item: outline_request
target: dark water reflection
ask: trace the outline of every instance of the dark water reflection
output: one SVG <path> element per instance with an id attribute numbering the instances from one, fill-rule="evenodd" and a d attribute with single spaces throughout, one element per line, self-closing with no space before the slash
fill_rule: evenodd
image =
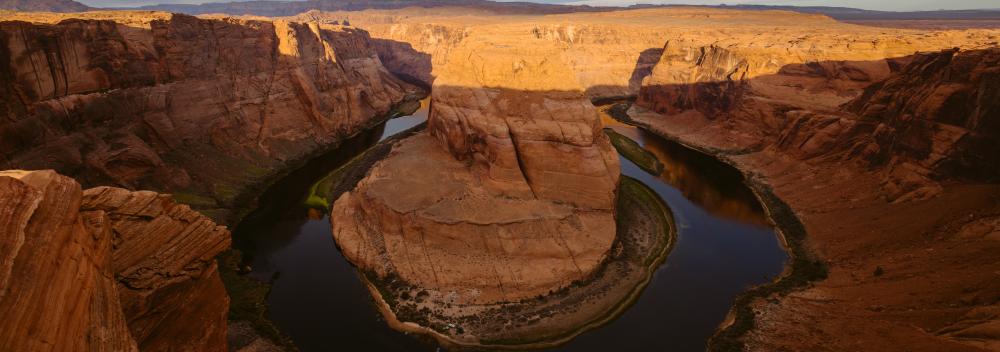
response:
<path id="1" fill-rule="evenodd" d="M 712 159 L 629 126 L 614 124 L 613 120 L 606 123 L 657 155 L 667 168 L 662 175 L 650 175 L 622 157 L 622 172 L 649 185 L 670 205 L 679 226 L 678 241 L 665 264 L 659 268 L 650 284 L 631 308 L 610 324 L 584 334 L 556 351 L 701 351 L 709 337 L 724 318 L 734 297 L 749 286 L 769 281 L 781 272 L 786 256 L 754 197 L 744 185 L 738 172 Z M 434 346 L 388 328 L 374 307 L 354 268 L 341 255 L 332 240 L 328 212 L 303 205 L 311 185 L 364 148 L 426 120 L 427 108 L 426 104 L 412 117 L 394 119 L 328 156 L 323 157 L 266 191 L 261 204 L 268 204 L 237 228 L 237 247 L 253 252 L 253 276 L 263 280 L 275 279 L 269 300 L 269 317 L 305 351 L 414 351 L 435 350 Z"/>
<path id="2" fill-rule="evenodd" d="M 677 143 L 666 140 L 647 131 L 623 124 L 607 116 L 601 116 L 605 125 L 637 142 L 657 157 L 665 166 L 664 171 L 657 178 L 682 192 L 687 199 L 695 203 L 708 212 L 718 217 L 744 223 L 765 226 L 770 226 L 762 207 L 750 189 L 743 184 L 741 174 L 735 169 L 711 157 L 683 146 Z"/>
<path id="3" fill-rule="evenodd" d="M 554 351 L 704 351 L 707 340 L 724 319 L 736 295 L 750 286 L 765 283 L 780 275 L 787 257 L 755 197 L 745 185 L 738 171 L 714 159 L 639 129 L 605 118 L 605 125 L 632 139 L 657 156 L 666 165 L 662 175 L 651 175 L 621 156 L 622 173 L 642 181 L 660 195 L 670 207 L 678 225 L 678 241 L 673 250 L 634 305 L 609 324 L 584 334 Z"/>
<path id="4" fill-rule="evenodd" d="M 426 121 L 428 104 L 426 99 L 419 110 L 410 116 L 393 119 L 344 143 L 341 147 L 314 160 L 268 189 L 261 198 L 261 207 L 239 225 L 234 235 L 235 246 L 246 253 L 253 270 L 249 275 L 264 281 L 273 280 L 272 290 L 268 298 L 268 317 L 304 351 L 433 351 L 434 347 L 388 327 L 371 302 L 370 295 L 360 280 L 356 270 L 340 253 L 333 242 L 328 210 L 306 205 L 306 200 L 313 184 L 375 143 Z"/>

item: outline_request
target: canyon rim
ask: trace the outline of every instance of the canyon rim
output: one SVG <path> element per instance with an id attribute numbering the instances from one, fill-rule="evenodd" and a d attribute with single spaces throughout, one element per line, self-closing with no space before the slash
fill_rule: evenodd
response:
<path id="1" fill-rule="evenodd" d="M 0 229 L 0 351 L 215 351 L 500 349 L 784 351 L 1000 351 L 1000 104 L 1000 14 L 996 10 L 883 12 L 827 7 L 686 6 L 609 7 L 467 0 L 246 2 L 150 6 L 140 9 L 101 9 L 66 0 L 0 2 L 0 171 Z"/>

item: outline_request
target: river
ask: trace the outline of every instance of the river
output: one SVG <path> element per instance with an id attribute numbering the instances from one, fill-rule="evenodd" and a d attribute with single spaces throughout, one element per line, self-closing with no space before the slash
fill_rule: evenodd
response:
<path id="1" fill-rule="evenodd" d="M 552 351 L 702 351 L 707 340 L 723 320 L 735 296 L 749 286 L 769 282 L 781 273 L 787 257 L 755 197 L 744 184 L 738 171 L 714 159 L 636 128 L 605 118 L 605 125 L 632 139 L 657 156 L 667 167 L 659 176 L 647 173 L 622 157 L 622 173 L 644 182 L 659 194 L 671 208 L 678 225 L 678 238 L 674 249 L 636 302 L 620 316 L 608 324 L 588 332 Z M 269 188 L 261 197 L 262 206 L 238 226 L 234 235 L 236 247 L 252 255 L 252 277 L 274 283 L 268 299 L 269 318 L 304 351 L 355 350 L 378 351 L 432 351 L 437 348 L 425 338 L 415 338 L 388 328 L 376 310 L 355 269 L 341 255 L 333 241 L 328 210 L 307 207 L 303 201 L 314 183 L 364 149 L 426 120 L 428 108 L 426 100 L 412 116 L 393 119 L 344 143 L 340 148 L 316 159 Z"/>

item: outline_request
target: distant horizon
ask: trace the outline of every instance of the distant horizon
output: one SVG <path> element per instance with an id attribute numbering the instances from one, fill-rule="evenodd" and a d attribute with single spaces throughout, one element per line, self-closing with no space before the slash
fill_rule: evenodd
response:
<path id="1" fill-rule="evenodd" d="M 986 10 L 995 10 L 1000 9 L 1000 0 L 953 0 L 948 2 L 946 7 L 938 0 L 886 0 L 874 4 L 869 0 L 734 0 L 728 1 L 696 0 L 665 0 L 661 1 L 651 0 L 538 0 L 534 1 L 518 0 L 500 0 L 501 2 L 518 1 L 552 4 L 604 6 L 612 6 L 625 7 L 638 4 L 651 5 L 703 5 L 707 6 L 734 5 L 792 6 L 801 7 L 840 7 L 879 11 L 894 11 L 899 12 L 922 11 Z M 179 5 L 183 4 L 196 5 L 209 3 L 241 2 L 257 0 L 129 0 L 75 0 L 92 7 L 136 7 L 152 5 Z M 304 0 L 271 0 L 275 1 L 306 1 Z"/>

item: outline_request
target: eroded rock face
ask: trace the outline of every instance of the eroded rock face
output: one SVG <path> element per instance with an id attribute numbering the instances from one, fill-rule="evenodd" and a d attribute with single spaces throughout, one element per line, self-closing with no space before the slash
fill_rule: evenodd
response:
<path id="1" fill-rule="evenodd" d="M 884 81 L 869 87 L 862 95 L 845 106 L 845 110 L 858 114 L 861 119 L 871 121 L 875 125 L 871 134 L 872 142 L 864 155 L 874 166 L 912 170 L 917 176 L 935 179 L 962 180 L 977 182 L 995 182 L 1000 180 L 1000 146 L 996 142 L 1000 135 L 1000 48 L 975 51 L 962 51 L 952 50 L 918 55 L 907 65 Z M 895 187 L 906 188 L 905 183 Z"/>
<path id="2" fill-rule="evenodd" d="M 176 204 L 170 196 L 147 191 L 134 192 L 118 188 L 100 187 L 83 191 L 81 209 L 106 213 L 108 225 L 114 236 L 112 263 L 119 286 L 119 298 L 130 330 L 141 350 L 226 350 L 226 326 L 229 298 L 221 281 L 214 257 L 230 247 L 230 233 L 226 228 L 218 225 L 186 205 Z"/>
<path id="3" fill-rule="evenodd" d="M 354 191 L 343 195 L 335 204 L 333 211 L 334 236 L 344 255 L 362 269 L 388 280 L 401 279 L 410 284 L 431 291 L 435 298 L 463 305 L 511 302 L 547 294 L 587 277 L 604 259 L 614 238 L 615 226 L 612 213 L 605 210 L 585 210 L 532 197 L 523 193 L 524 198 L 500 195 L 508 190 L 496 186 L 445 151 L 436 139 L 424 132 L 396 144 L 390 157 L 375 166 Z M 518 184 L 526 192 L 526 184 Z"/>
<path id="4" fill-rule="evenodd" d="M 604 260 L 615 237 L 614 210 L 619 172 L 618 158 L 602 131 L 598 115 L 573 74 L 547 50 L 525 50 L 507 45 L 472 44 L 452 49 L 450 54 L 455 64 L 441 71 L 435 82 L 427 131 L 398 143 L 388 157 L 376 165 L 356 189 L 337 200 L 333 212 L 334 234 L 345 255 L 355 264 L 384 278 L 402 280 L 463 305 L 516 301 L 548 294 L 588 277 Z"/>
<path id="5" fill-rule="evenodd" d="M 329 22 L 348 20 L 354 25 L 368 30 L 377 43 L 376 48 L 388 68 L 394 73 L 420 78 L 430 85 L 449 65 L 461 65 L 464 58 L 452 60 L 451 51 L 466 45 L 490 43 L 524 49 L 543 48 L 568 68 L 590 97 L 602 97 L 639 94 L 641 84 L 664 54 L 665 43 L 670 42 L 670 57 L 704 57 L 720 60 L 727 56 L 733 66 L 744 62 L 749 79 L 772 75 L 784 70 L 806 79 L 796 80 L 802 87 L 788 86 L 775 82 L 773 90 L 784 89 L 781 95 L 790 96 L 791 92 L 852 89 L 857 90 L 886 77 L 889 71 L 884 62 L 869 64 L 864 61 L 908 56 L 917 51 L 940 50 L 954 47 L 975 48 L 994 45 L 997 34 L 992 30 L 939 31 L 890 30 L 845 24 L 825 16 L 782 11 L 754 11 L 689 7 L 660 8 L 549 15 L 499 16 L 469 8 L 449 8 L 318 12 L 305 13 L 290 19 Z M 702 64 L 698 75 L 678 77 L 685 83 L 695 83 L 692 78 L 708 81 L 725 76 L 733 67 L 722 68 L 721 62 Z M 838 105 L 854 96 L 848 96 L 833 104 Z M 741 75 L 732 75 L 737 83 Z"/>
<path id="6" fill-rule="evenodd" d="M 113 351 L 160 350 L 225 351 L 226 316 L 229 302 L 215 265 L 214 256 L 229 246 L 229 232 L 184 205 L 177 205 L 166 195 L 104 187 L 82 191 L 78 183 L 53 171 L 0 171 L 0 226 L 3 230 L 0 242 L 0 310 L 4 315 L 0 339 L 11 350 L 76 350 Z"/>
<path id="7" fill-rule="evenodd" d="M 76 178 L 85 185 L 106 185 L 174 191 L 185 194 L 202 209 L 231 207 L 237 194 L 245 187 L 271 175 L 272 170 L 361 130 L 415 89 L 398 80 L 382 67 L 365 32 L 348 27 L 298 23 L 209 19 L 149 12 L 119 12 L 72 15 L 12 15 L 11 20 L 0 24 L 0 91 L 4 92 L 0 110 L 5 118 L 0 128 L 0 167 L 37 169 L 52 168 Z"/>
<path id="8" fill-rule="evenodd" d="M 5 349 L 30 351 L 79 349 L 137 351 L 136 343 L 129 333 L 125 317 L 119 304 L 118 290 L 112 267 L 112 233 L 102 212 L 80 212 L 82 190 L 73 180 L 50 171 L 32 172 L 0 172 L 0 226 L 3 230 L 0 275 L 0 310 L 5 318 L 1 322 L 0 337 Z"/>
<path id="9" fill-rule="evenodd" d="M 718 154 L 773 188 L 775 193 L 792 207 L 808 232 L 803 246 L 827 261 L 828 273 L 824 278 L 775 302 L 751 303 L 755 328 L 738 343 L 753 351 L 831 349 L 836 350 L 977 350 L 996 346 L 996 285 L 979 285 L 992 280 L 999 265 L 991 258 L 999 243 L 994 240 L 997 190 L 996 181 L 997 146 L 984 141 L 997 139 L 997 48 L 980 50 L 946 50 L 872 62 L 820 62 L 783 66 L 777 73 L 749 78 L 735 105 L 727 111 L 704 112 L 695 108 L 657 113 L 648 109 L 650 100 L 641 101 L 629 113 L 634 120 L 657 133 Z M 782 97 L 779 82 L 792 87 L 813 87 L 819 76 L 834 89 L 819 90 L 807 89 Z M 707 104 L 721 98 L 713 94 L 695 95 Z M 684 83 L 678 88 L 684 92 L 699 92 Z M 883 76 L 863 89 L 857 85 Z M 836 337 L 848 335 L 857 337 L 849 342 Z M 684 66 L 674 75 L 690 74 Z"/>
<path id="10" fill-rule="evenodd" d="M 991 111 L 991 104 L 979 100 L 992 98 L 992 94 L 978 95 L 990 87 L 978 83 L 994 70 L 985 68 L 995 64 L 987 49 L 984 59 L 969 58 L 949 69 L 944 69 L 950 59 L 942 54 L 894 55 L 904 49 L 939 51 L 944 44 L 936 40 L 918 41 L 905 31 L 895 38 L 885 37 L 886 33 L 867 33 L 862 31 L 854 35 L 873 40 L 859 45 L 857 38 L 831 36 L 819 33 L 809 36 L 808 46 L 796 39 L 784 43 L 781 37 L 765 37 L 751 45 L 722 42 L 705 45 L 698 39 L 669 40 L 657 65 L 644 80 L 633 113 L 653 113 L 678 136 L 689 134 L 708 140 L 714 149 L 737 154 L 774 148 L 795 159 L 835 158 L 847 161 L 861 159 L 884 175 L 884 196 L 891 201 L 930 197 L 942 190 L 933 179 L 942 173 L 975 175 L 981 180 L 993 171 L 969 169 L 992 163 L 985 155 L 996 152 L 963 152 L 969 149 L 990 149 L 982 141 L 992 128 L 980 114 Z M 980 48 L 997 33 L 967 31 L 968 38 L 951 42 L 958 46 Z M 936 32 L 929 36 L 952 36 L 952 32 Z M 975 137 L 966 137 L 970 129 L 978 129 Z M 967 111 L 973 107 L 982 107 L 982 112 Z"/>
<path id="11" fill-rule="evenodd" d="M 743 91 L 748 83 L 751 62 L 730 51 L 715 44 L 702 47 L 693 47 L 677 41 L 668 41 L 664 48 L 658 64 L 654 66 L 650 76 L 644 80 L 638 103 L 660 113 L 668 113 L 672 114 L 693 109 L 712 116 L 721 111 L 729 111 L 741 99 Z"/>

